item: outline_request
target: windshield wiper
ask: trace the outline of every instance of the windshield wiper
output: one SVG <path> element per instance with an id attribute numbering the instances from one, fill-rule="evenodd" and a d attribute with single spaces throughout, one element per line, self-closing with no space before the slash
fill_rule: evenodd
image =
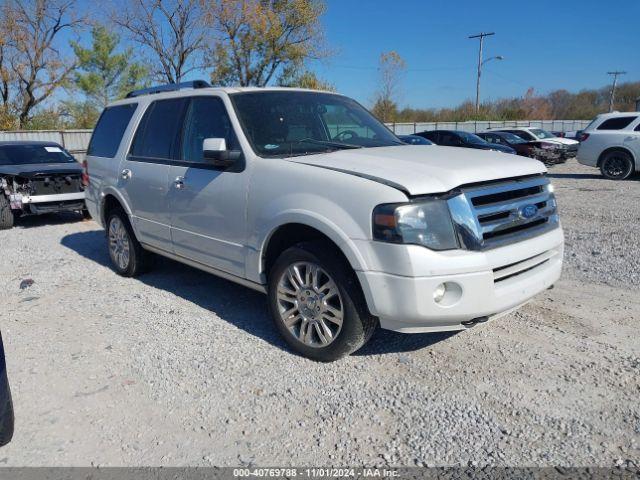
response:
<path id="1" fill-rule="evenodd" d="M 339 142 L 320 140 L 310 138 L 301 139 L 296 141 L 295 143 L 307 143 L 320 145 L 325 146 L 334 147 L 338 149 L 356 149 L 363 148 L 363 146 L 348 144 Z"/>

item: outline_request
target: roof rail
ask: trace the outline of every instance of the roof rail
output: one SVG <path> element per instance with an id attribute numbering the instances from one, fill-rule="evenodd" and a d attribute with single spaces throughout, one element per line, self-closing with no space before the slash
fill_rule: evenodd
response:
<path id="1" fill-rule="evenodd" d="M 209 83 L 203 80 L 196 80 L 192 81 L 184 82 L 176 84 L 172 84 L 160 85 L 138 90 L 135 90 L 127 93 L 126 98 L 131 98 L 146 95 L 172 91 L 176 91 L 189 88 L 196 89 L 212 87 Z"/>

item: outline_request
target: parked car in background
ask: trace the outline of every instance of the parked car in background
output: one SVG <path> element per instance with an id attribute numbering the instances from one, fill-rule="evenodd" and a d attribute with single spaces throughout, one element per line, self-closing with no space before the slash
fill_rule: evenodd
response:
<path id="1" fill-rule="evenodd" d="M 147 269 L 150 251 L 204 270 L 267 294 L 269 308 L 277 329 L 293 350 L 320 361 L 333 361 L 362 347 L 378 327 L 406 333 L 464 330 L 513 310 L 555 283 L 562 272 L 563 238 L 555 197 L 541 162 L 489 151 L 431 146 L 407 147 L 360 104 L 342 95 L 311 90 L 274 88 L 210 88 L 204 81 L 137 91 L 105 108 L 96 126 L 87 153 L 89 180 L 87 205 L 94 219 L 106 228 L 106 246 L 116 273 L 132 277 Z"/>
<path id="2" fill-rule="evenodd" d="M 540 141 L 546 144 L 543 148 L 551 149 L 556 148 L 560 154 L 561 158 L 565 159 L 574 158 L 577 152 L 579 141 L 570 139 L 558 137 L 549 132 L 541 128 L 523 127 L 512 127 L 510 128 L 498 128 L 486 130 L 489 132 L 506 132 L 514 134 L 528 141 Z"/>
<path id="3" fill-rule="evenodd" d="M 494 131 L 478 133 L 477 135 L 490 143 L 504 145 L 511 147 L 520 155 L 534 158 L 543 162 L 548 165 L 552 165 L 566 162 L 566 158 L 563 155 L 563 150 L 559 148 L 556 144 L 538 141 L 527 141 L 516 135 L 508 132 Z"/>
<path id="4" fill-rule="evenodd" d="M 430 141 L 425 138 L 418 135 L 398 135 L 398 138 L 404 142 L 405 143 L 412 145 L 433 145 L 433 142 Z"/>
<path id="5" fill-rule="evenodd" d="M 603 176 L 610 179 L 620 180 L 628 178 L 635 172 L 640 171 L 640 112 L 616 112 L 597 116 L 581 133 L 578 155 L 578 163 L 599 168 Z"/>
<path id="6" fill-rule="evenodd" d="M 463 131 L 451 130 L 435 130 L 421 132 L 415 134 L 429 140 L 437 145 L 470 148 L 484 150 L 492 150 L 505 153 L 516 154 L 515 150 L 509 146 L 489 143 L 475 134 Z"/>
<path id="7" fill-rule="evenodd" d="M 12 228 L 16 216 L 31 215 L 67 211 L 85 211 L 85 187 L 83 183 L 83 169 L 73 156 L 57 143 L 29 141 L 1 141 L 0 146 L 0 229 Z"/>

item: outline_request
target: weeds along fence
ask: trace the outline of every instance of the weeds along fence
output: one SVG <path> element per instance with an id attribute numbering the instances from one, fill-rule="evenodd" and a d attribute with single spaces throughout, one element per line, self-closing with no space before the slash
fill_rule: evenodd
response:
<path id="1" fill-rule="evenodd" d="M 476 121 L 454 122 L 425 122 L 403 123 L 390 123 L 386 124 L 393 132 L 400 135 L 412 134 L 423 131 L 443 129 L 452 130 L 461 130 L 473 133 L 484 131 L 491 128 L 514 127 L 524 127 L 541 128 L 551 131 L 571 132 L 585 128 L 589 122 L 585 120 L 526 120 L 524 121 Z M 50 141 L 60 144 L 76 157 L 79 161 L 83 161 L 91 136 L 92 130 L 43 130 L 21 131 L 0 131 L 0 141 Z M 357 126 L 340 125 L 336 130 L 357 129 Z"/>

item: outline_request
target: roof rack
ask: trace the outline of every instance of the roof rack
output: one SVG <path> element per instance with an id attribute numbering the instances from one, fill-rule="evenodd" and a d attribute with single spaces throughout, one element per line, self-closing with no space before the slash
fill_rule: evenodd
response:
<path id="1" fill-rule="evenodd" d="M 193 89 L 208 88 L 212 86 L 209 83 L 203 80 L 195 80 L 193 81 L 184 82 L 176 84 L 172 84 L 160 85 L 138 90 L 135 90 L 127 93 L 126 98 L 131 98 L 146 95 L 164 92 L 177 91 L 184 89 Z"/>

